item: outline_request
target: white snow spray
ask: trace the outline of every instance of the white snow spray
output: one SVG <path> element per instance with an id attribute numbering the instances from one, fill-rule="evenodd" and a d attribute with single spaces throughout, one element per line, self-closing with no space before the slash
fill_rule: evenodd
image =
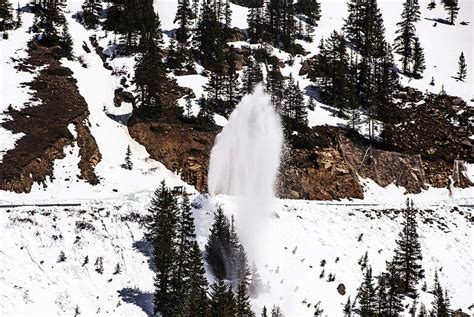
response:
<path id="1" fill-rule="evenodd" d="M 208 180 L 208 186 L 210 194 L 223 194 L 237 196 L 237 205 L 236 222 L 239 235 L 251 256 L 257 252 L 254 238 L 261 234 L 264 220 L 270 217 L 275 197 L 275 184 L 280 163 L 280 159 L 283 140 L 283 132 L 279 116 L 272 107 L 270 97 L 264 93 L 262 85 L 258 85 L 252 94 L 244 97 L 230 116 L 228 122 L 216 139 L 211 153 Z"/>

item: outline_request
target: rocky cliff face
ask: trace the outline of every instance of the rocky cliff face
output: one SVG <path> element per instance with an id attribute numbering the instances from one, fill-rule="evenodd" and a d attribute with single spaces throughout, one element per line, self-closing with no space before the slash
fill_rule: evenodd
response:
<path id="1" fill-rule="evenodd" d="M 369 142 L 358 135 L 341 128 L 325 126 L 314 127 L 306 132 L 311 140 L 311 146 L 297 146 L 301 141 L 288 139 L 280 172 L 277 188 L 279 196 L 283 198 L 328 200 L 347 198 L 363 198 L 363 190 L 358 177 L 373 179 L 379 185 L 384 187 L 393 183 L 406 189 L 407 193 L 418 193 L 429 185 L 436 187 L 448 187 L 452 185 L 463 187 L 474 185 L 465 176 L 464 162 L 472 162 L 471 153 L 467 150 L 471 143 L 466 129 L 445 124 L 453 118 L 438 111 L 441 129 L 448 132 L 448 138 L 452 140 L 450 152 L 444 148 L 447 144 L 434 140 L 442 131 L 436 131 L 436 134 L 422 133 L 417 125 L 407 125 L 399 131 L 397 138 L 397 146 Z M 202 131 L 191 124 L 179 121 L 178 110 L 175 117 L 171 116 L 151 122 L 144 121 L 135 116 L 129 123 L 129 130 L 132 137 L 145 146 L 153 158 L 161 162 L 168 168 L 181 174 L 183 180 L 195 186 L 200 191 L 207 191 L 208 158 L 218 131 Z M 449 103 L 449 96 L 436 103 L 424 106 L 424 110 L 441 102 L 447 106 L 456 107 L 457 102 Z M 433 148 L 437 155 L 429 155 L 429 148 Z M 415 151 L 415 144 L 421 145 L 421 151 Z M 420 111 L 415 111 L 419 116 L 417 120 L 422 120 Z M 463 115 L 458 109 L 457 114 L 463 120 Z M 456 181 L 451 184 L 451 178 Z"/>

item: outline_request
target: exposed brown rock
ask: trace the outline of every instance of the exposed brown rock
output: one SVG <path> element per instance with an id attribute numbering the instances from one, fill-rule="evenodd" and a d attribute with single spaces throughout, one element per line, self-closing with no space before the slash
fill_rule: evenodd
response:
<path id="1" fill-rule="evenodd" d="M 72 72 L 68 69 L 61 66 L 57 58 L 60 54 L 57 47 L 49 48 L 44 47 L 33 41 L 29 44 L 29 57 L 18 68 L 22 70 L 34 68 L 40 66 L 46 66 L 32 82 L 28 84 L 33 92 L 32 100 L 38 101 L 39 105 L 28 105 L 20 110 L 10 110 L 6 113 L 12 118 L 1 125 L 14 133 L 21 133 L 26 134 L 17 141 L 15 148 L 6 152 L 0 164 L 0 188 L 17 192 L 29 192 L 33 183 L 45 183 L 46 179 L 53 176 L 54 161 L 64 157 L 63 147 L 73 143 L 74 138 L 68 129 L 69 124 L 74 124 L 77 129 L 80 152 L 83 156 L 80 161 L 81 177 L 94 184 L 98 182 L 97 178 L 94 173 L 93 168 L 100 158 L 100 154 L 93 138 L 84 122 L 89 114 L 86 102 L 80 94 L 75 81 L 71 76 Z"/>

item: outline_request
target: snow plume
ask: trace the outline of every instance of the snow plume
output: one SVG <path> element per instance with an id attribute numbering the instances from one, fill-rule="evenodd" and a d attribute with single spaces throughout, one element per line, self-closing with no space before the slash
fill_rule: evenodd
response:
<path id="1" fill-rule="evenodd" d="M 275 193 L 275 184 L 280 162 L 281 151 L 283 142 L 283 133 L 279 116 L 272 107 L 270 97 L 264 93 L 263 86 L 259 84 L 252 94 L 244 97 L 231 115 L 228 122 L 216 139 L 211 153 L 208 179 L 209 193 L 214 194 L 223 194 L 236 196 L 238 211 L 236 215 L 236 222 L 239 235 L 251 257 L 262 250 L 253 241 L 262 234 L 263 222 L 271 216 Z"/>

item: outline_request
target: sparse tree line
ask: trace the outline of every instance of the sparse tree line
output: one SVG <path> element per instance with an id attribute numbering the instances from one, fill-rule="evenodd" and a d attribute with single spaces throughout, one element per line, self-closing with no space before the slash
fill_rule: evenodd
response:
<path id="1" fill-rule="evenodd" d="M 429 312 L 423 302 L 418 306 L 418 299 L 419 295 L 417 289 L 421 280 L 425 278 L 425 272 L 421 265 L 422 257 L 422 252 L 419 240 L 418 227 L 416 218 L 417 210 L 413 207 L 413 203 L 407 200 L 407 206 L 403 211 L 402 229 L 396 242 L 396 247 L 392 260 L 386 262 L 386 271 L 381 273 L 377 277 L 373 276 L 372 269 L 368 262 L 368 253 L 358 262 L 364 272 L 363 280 L 358 290 L 357 296 L 352 303 L 350 297 L 343 309 L 344 316 L 358 315 L 363 316 L 399 316 L 406 310 L 402 303 L 406 297 L 413 300 L 413 304 L 409 310 L 411 316 L 425 317 L 432 316 L 450 316 L 450 298 L 447 289 L 443 290 L 438 277 L 438 270 L 435 271 L 433 286 L 429 291 L 425 281 L 421 288 L 421 292 L 429 292 L 433 295 L 432 308 Z"/>

